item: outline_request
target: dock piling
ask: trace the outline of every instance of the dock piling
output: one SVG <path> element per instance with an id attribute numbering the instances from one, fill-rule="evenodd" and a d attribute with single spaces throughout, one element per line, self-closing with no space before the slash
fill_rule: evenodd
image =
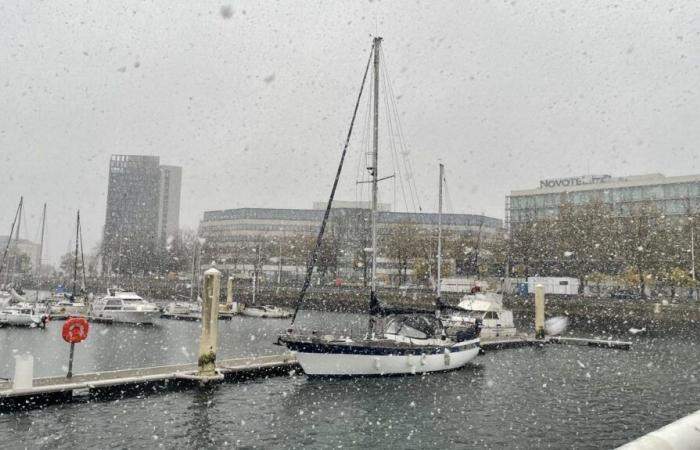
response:
<path id="1" fill-rule="evenodd" d="M 227 282 L 227 299 L 226 304 L 228 312 L 233 313 L 238 313 L 237 303 L 233 302 L 233 298 L 234 278 L 231 276 L 229 276 Z"/>
<path id="2" fill-rule="evenodd" d="M 535 287 L 535 337 L 538 339 L 544 339 L 545 335 L 544 322 L 545 324 L 545 297 L 544 286 L 541 284 L 537 284 Z"/>
<path id="3" fill-rule="evenodd" d="M 212 267 L 204 273 L 204 295 L 202 309 L 202 329 L 200 341 L 198 364 L 198 372 L 199 376 L 208 377 L 216 376 L 216 355 L 218 348 L 218 326 L 219 304 L 220 286 L 221 272 Z"/>
<path id="4" fill-rule="evenodd" d="M 15 389 L 28 389 L 33 387 L 33 364 L 34 360 L 32 354 L 23 354 L 21 355 L 15 355 L 15 370 L 12 388 Z"/>

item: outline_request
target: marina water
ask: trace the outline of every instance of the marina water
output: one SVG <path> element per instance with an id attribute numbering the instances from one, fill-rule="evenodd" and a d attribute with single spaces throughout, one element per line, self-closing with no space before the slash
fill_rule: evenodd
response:
<path id="1" fill-rule="evenodd" d="M 640 333 L 613 337 L 633 340 L 632 351 L 554 345 L 489 352 L 462 370 L 425 376 L 346 379 L 313 379 L 296 375 L 220 385 L 211 389 L 164 392 L 116 400 L 55 405 L 27 412 L 0 413 L 0 442 L 28 448 L 152 448 L 157 447 L 242 448 L 610 448 L 626 442 L 698 409 L 700 336 Z M 196 354 L 200 323 L 160 320 L 156 327 L 138 327 L 92 324 L 89 339 L 76 347 L 75 373 L 194 362 Z M 14 355 L 29 352 L 35 357 L 35 377 L 65 374 L 69 346 L 60 337 L 61 322 L 52 322 L 46 330 L 0 328 L 0 377 L 11 378 L 14 370 Z M 278 354 L 286 349 L 272 344 L 278 333 L 288 327 L 288 322 L 239 317 L 220 322 L 220 358 Z M 298 325 L 313 329 L 330 329 L 356 334 L 365 329 L 366 316 L 302 311 Z M 591 335 L 589 331 L 569 330 L 575 335 Z"/>

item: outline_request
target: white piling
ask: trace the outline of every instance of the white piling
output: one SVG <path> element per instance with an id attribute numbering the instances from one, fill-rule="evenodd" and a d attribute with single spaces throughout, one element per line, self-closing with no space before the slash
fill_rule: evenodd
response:
<path id="1" fill-rule="evenodd" d="M 618 449 L 631 450 L 655 450 L 659 449 L 678 450 L 683 450 L 700 449 L 700 410 L 687 416 L 622 446 Z"/>
<path id="2" fill-rule="evenodd" d="M 545 323 L 545 297 L 544 286 L 541 284 L 537 284 L 535 287 L 535 337 L 538 339 L 544 339 L 545 335 L 545 331 L 544 327 Z"/>
<path id="3" fill-rule="evenodd" d="M 233 300 L 234 278 L 230 276 L 227 281 L 227 296 L 226 307 L 227 311 L 233 313 L 237 313 L 237 304 Z"/>
<path id="4" fill-rule="evenodd" d="M 13 381 L 13 389 L 28 389 L 33 387 L 33 365 L 34 359 L 32 355 L 28 354 L 24 354 L 20 355 L 15 355 L 15 369 Z"/>
<path id="5" fill-rule="evenodd" d="M 204 274 L 204 295 L 202 309 L 202 331 L 200 341 L 198 364 L 199 371 L 198 372 L 200 376 L 212 376 L 216 375 L 216 355 L 218 348 L 218 323 L 219 307 L 220 285 L 221 273 L 214 268 L 210 268 Z"/>

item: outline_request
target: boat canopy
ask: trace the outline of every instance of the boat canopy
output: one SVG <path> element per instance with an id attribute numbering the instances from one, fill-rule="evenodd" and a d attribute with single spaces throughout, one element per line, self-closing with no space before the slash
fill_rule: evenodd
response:
<path id="1" fill-rule="evenodd" d="M 388 318 L 385 327 L 385 333 L 399 335 L 411 338 L 424 339 L 435 337 L 443 334 L 443 326 L 441 321 L 434 316 L 424 315 L 406 314 L 408 315 L 393 315 Z"/>

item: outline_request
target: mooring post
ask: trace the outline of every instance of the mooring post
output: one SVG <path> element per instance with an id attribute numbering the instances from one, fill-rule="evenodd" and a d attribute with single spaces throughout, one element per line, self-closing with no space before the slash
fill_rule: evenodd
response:
<path id="1" fill-rule="evenodd" d="M 204 295 L 202 309 L 202 329 L 200 341 L 198 364 L 198 372 L 200 376 L 212 376 L 216 375 L 216 355 L 218 347 L 218 324 L 219 304 L 221 272 L 213 267 L 204 272 Z"/>
<path id="2" fill-rule="evenodd" d="M 544 286 L 541 284 L 537 284 L 535 287 L 535 339 L 544 339 L 545 335 L 544 325 L 545 321 L 545 297 Z"/>
<path id="3" fill-rule="evenodd" d="M 226 303 L 227 309 L 230 312 L 234 313 L 238 312 L 234 309 L 233 295 L 234 279 L 232 276 L 229 276 L 227 282 L 227 299 Z"/>
<path id="4" fill-rule="evenodd" d="M 66 377 L 67 378 L 72 378 L 72 372 L 74 356 L 74 351 L 75 343 L 70 343 L 69 360 L 68 367 L 68 371 Z"/>

